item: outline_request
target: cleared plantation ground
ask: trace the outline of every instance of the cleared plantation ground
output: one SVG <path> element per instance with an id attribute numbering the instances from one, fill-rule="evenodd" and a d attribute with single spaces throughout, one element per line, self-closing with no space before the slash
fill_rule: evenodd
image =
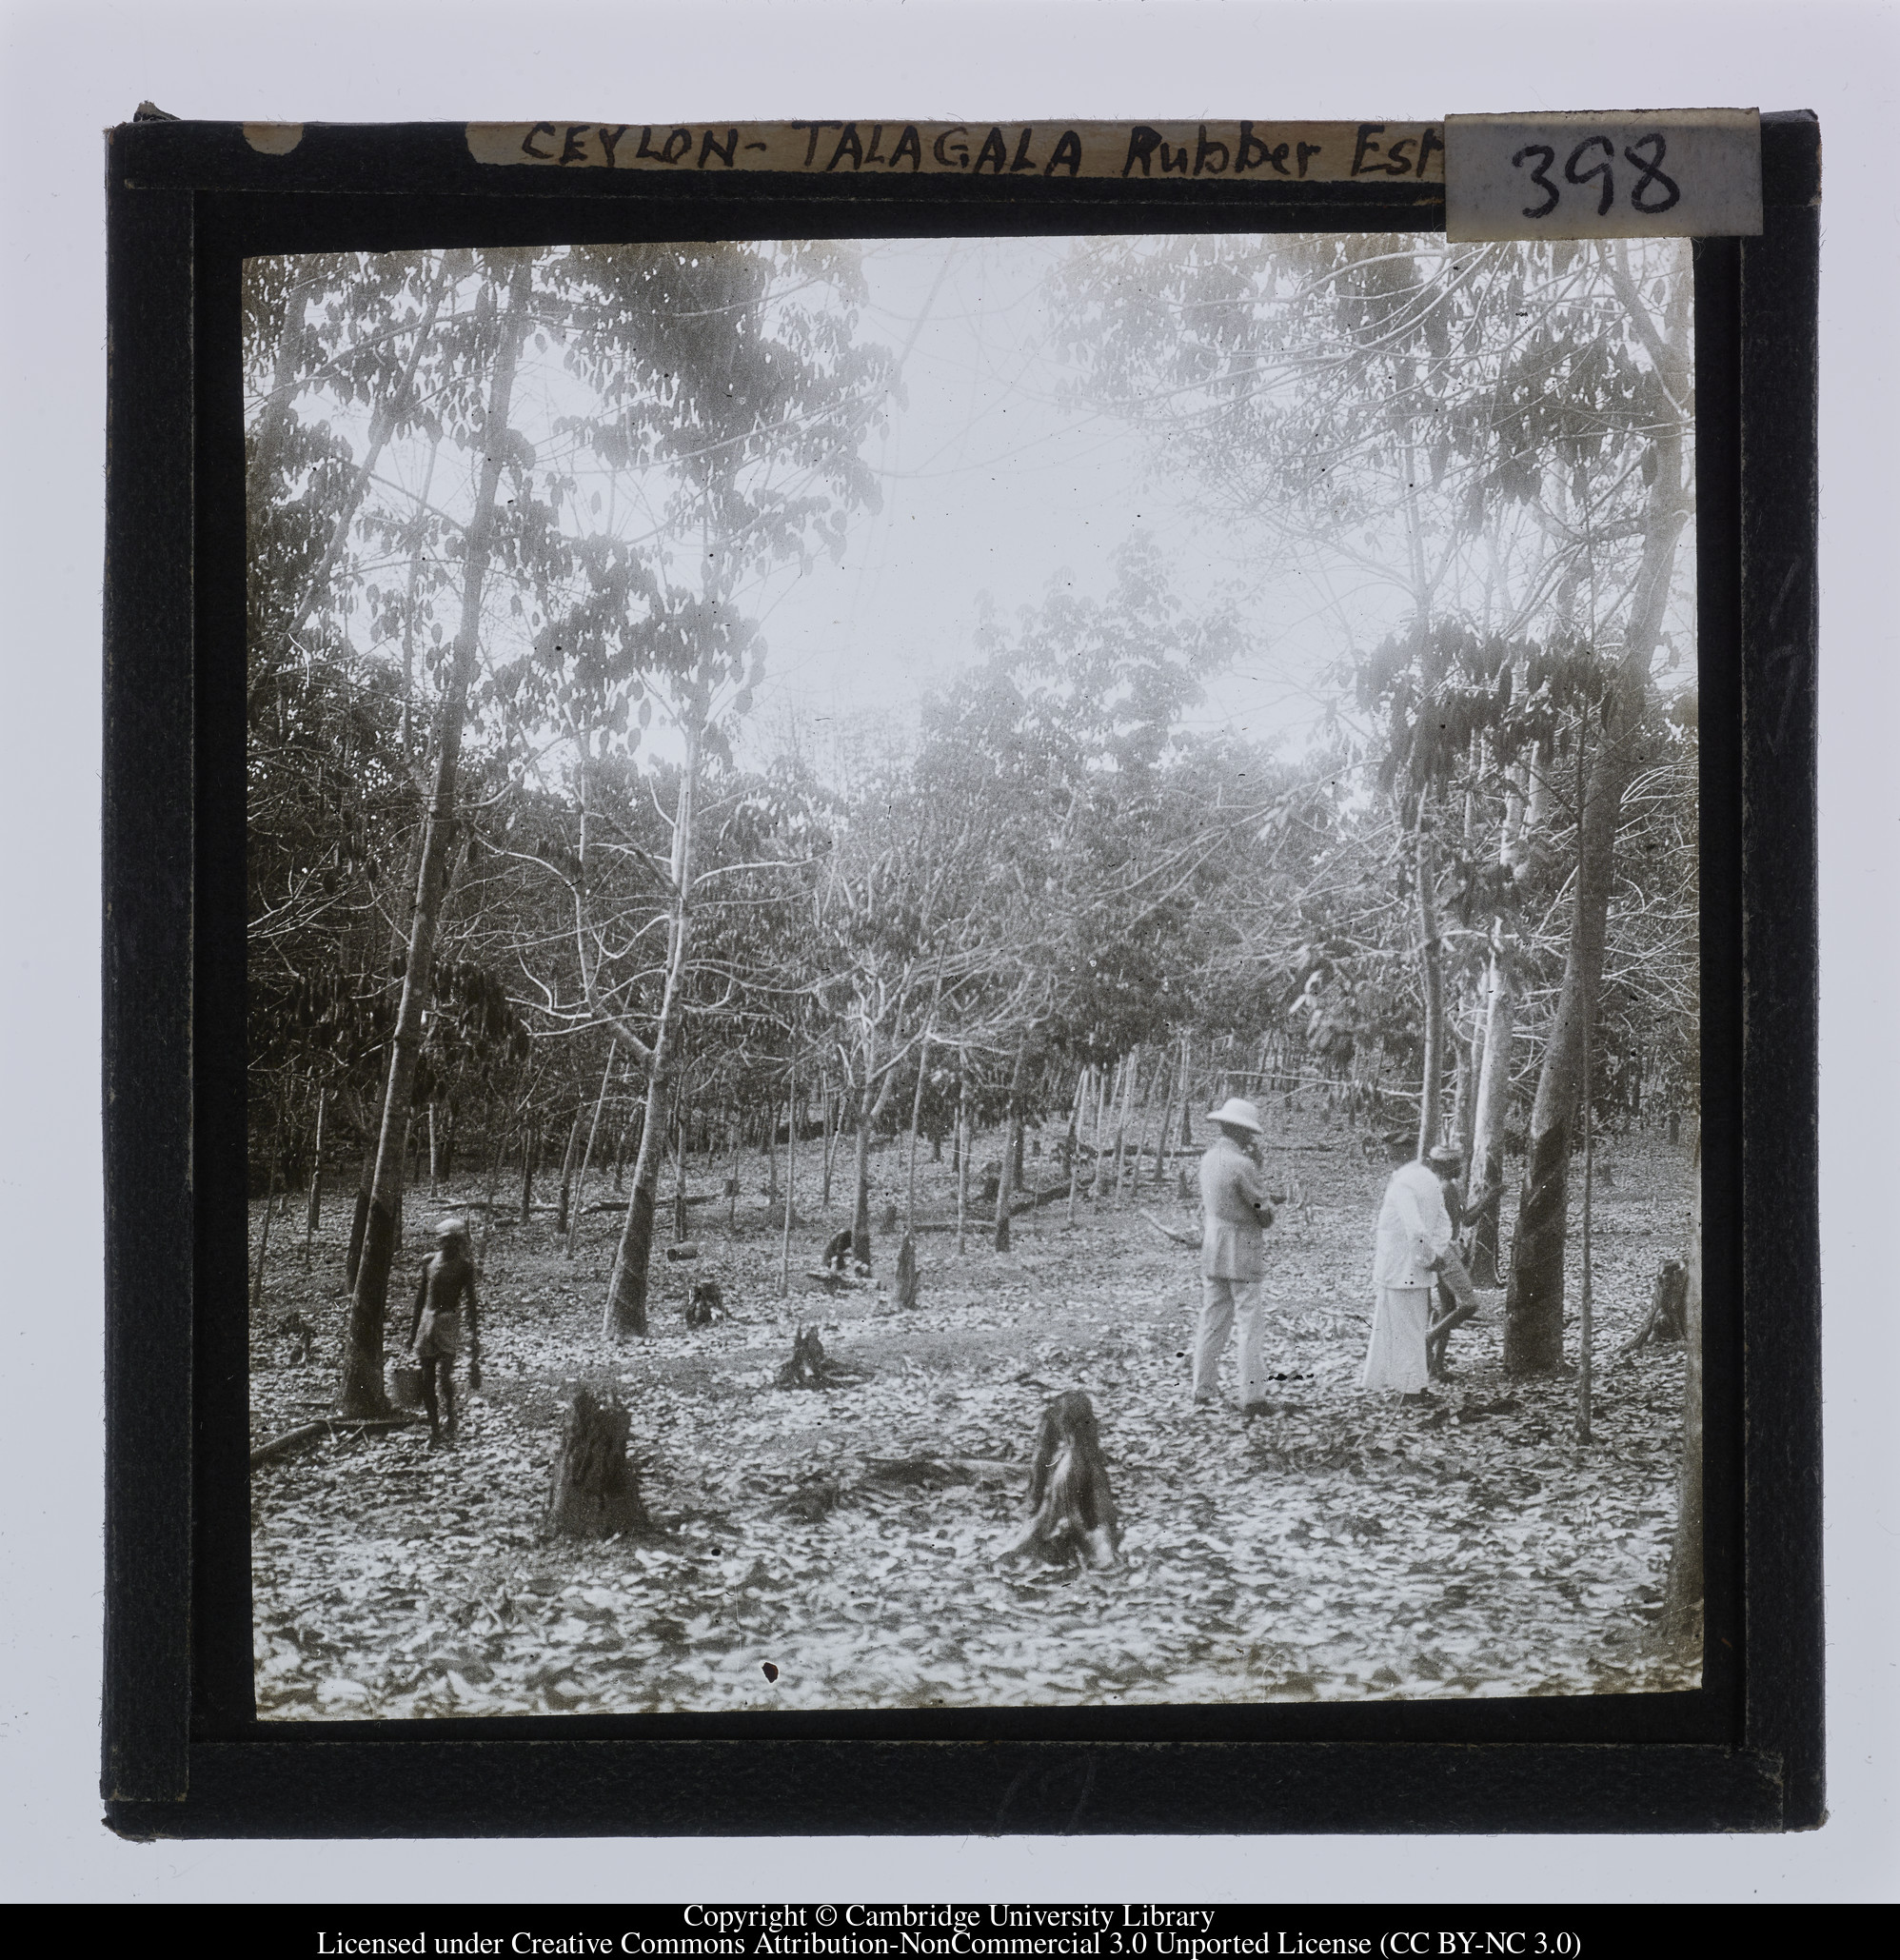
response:
<path id="1" fill-rule="evenodd" d="M 1574 1444 L 1573 1382 L 1509 1383 L 1498 1369 L 1500 1293 L 1454 1347 L 1455 1382 L 1431 1413 L 1356 1392 L 1369 1313 L 1370 1231 L 1383 1177 L 1352 1132 L 1296 1118 L 1266 1139 L 1269 1181 L 1298 1194 L 1268 1236 L 1276 1414 L 1191 1411 L 1184 1359 L 1197 1297 L 1194 1255 L 1155 1234 L 1137 1203 L 1192 1231 L 1194 1212 L 1146 1180 L 1125 1208 L 1051 1205 L 999 1257 L 976 1222 L 960 1261 L 949 1233 L 921 1235 L 922 1304 L 908 1316 L 870 1290 L 829 1299 L 802 1277 L 845 1204 L 819 1217 L 817 1150 L 801 1149 L 792 1299 L 778 1297 L 779 1224 L 764 1207 L 765 1162 L 747 1158 L 736 1234 L 722 1204 L 696 1208 L 697 1266 L 656 1265 L 652 1338 L 611 1353 L 597 1335 L 616 1218 L 587 1217 L 578 1257 L 564 1258 L 547 1218 L 496 1226 L 484 1288 L 485 1393 L 467 1408 L 460 1451 L 430 1455 L 417 1431 L 324 1445 L 257 1472 L 251 1494 L 259 1712 L 278 1718 L 1499 1695 L 1691 1688 L 1698 1677 L 1647 1652 L 1673 1517 L 1682 1370 L 1679 1345 L 1607 1363 L 1641 1321 L 1657 1260 L 1683 1248 L 1691 1192 L 1687 1153 L 1645 1136 L 1618 1143 L 1594 1205 L 1600 1374 L 1595 1443 Z M 1123 1566 L 1106 1574 L 996 1565 L 990 1555 L 1019 1514 L 1036 1416 L 1049 1394 L 1070 1386 L 1094 1397 L 1125 1531 Z M 252 1329 L 253 1441 L 313 1418 L 332 1396 L 346 1306 L 340 1280 L 346 1205 L 332 1199 L 306 1277 L 298 1206 L 273 1227 L 263 1317 Z M 539 1519 L 564 1396 L 581 1382 L 625 1397 L 654 1534 L 591 1547 L 543 1539 Z M 776 1387 L 796 1325 L 818 1323 L 829 1353 L 869 1371 L 861 1382 L 820 1393 Z M 405 1329 L 426 1218 L 478 1193 L 415 1191 L 390 1319 Z M 688 1333 L 681 1312 L 691 1279 L 717 1277 L 733 1317 Z M 294 1308 L 317 1332 L 311 1360 L 292 1366 L 280 1321 Z M 902 1152 L 876 1156 L 874 1209 L 902 1187 Z M 931 1218 L 951 1203 L 948 1162 L 920 1167 Z M 879 1277 L 888 1278 L 896 1245 L 880 1239 Z M 1032 1158 L 1032 1185 L 1058 1172 Z"/>

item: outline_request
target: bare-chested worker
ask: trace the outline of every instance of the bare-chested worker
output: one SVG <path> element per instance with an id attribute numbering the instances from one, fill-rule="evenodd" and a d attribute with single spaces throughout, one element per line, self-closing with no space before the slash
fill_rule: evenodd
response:
<path id="1" fill-rule="evenodd" d="M 410 1331 L 410 1346 L 422 1372 L 422 1393 L 430 1426 L 430 1448 L 455 1444 L 458 1431 L 452 1372 L 461 1345 L 463 1304 L 466 1304 L 469 1343 L 469 1386 L 472 1392 L 481 1386 L 479 1327 L 474 1265 L 470 1254 L 465 1221 L 457 1216 L 442 1219 L 435 1230 L 439 1249 L 425 1263 L 416 1295 Z"/>

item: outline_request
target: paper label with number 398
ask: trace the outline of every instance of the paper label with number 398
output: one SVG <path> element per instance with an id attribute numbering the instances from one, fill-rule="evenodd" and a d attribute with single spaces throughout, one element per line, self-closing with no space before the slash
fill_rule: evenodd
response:
<path id="1" fill-rule="evenodd" d="M 1753 109 L 1628 112 L 1448 116 L 1444 121 L 1447 236 L 1454 241 L 1549 238 L 1757 235 L 1762 229 L 1759 115 Z"/>

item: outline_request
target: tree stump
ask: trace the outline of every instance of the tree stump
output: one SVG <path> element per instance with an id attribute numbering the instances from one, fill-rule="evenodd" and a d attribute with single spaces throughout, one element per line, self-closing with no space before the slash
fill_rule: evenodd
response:
<path id="1" fill-rule="evenodd" d="M 421 1367 L 409 1360 L 398 1360 L 389 1369 L 388 1398 L 396 1408 L 413 1410 L 423 1407 L 422 1374 Z"/>
<path id="2" fill-rule="evenodd" d="M 637 1475 L 624 1455 L 630 1413 L 617 1401 L 604 1406 L 584 1388 L 577 1391 L 564 1421 L 560 1450 L 552 1473 L 546 1516 L 547 1530 L 556 1534 L 596 1539 L 644 1527 L 650 1522 L 641 1498 Z"/>
<path id="3" fill-rule="evenodd" d="M 841 1383 L 861 1379 L 866 1371 L 827 1357 L 816 1326 L 797 1329 L 791 1356 L 779 1372 L 778 1384 L 781 1388 L 823 1390 Z"/>
<path id="4" fill-rule="evenodd" d="M 684 1309 L 684 1318 L 688 1327 L 697 1328 L 710 1325 L 716 1318 L 723 1317 L 725 1311 L 722 1288 L 717 1280 L 709 1278 L 695 1282 Z"/>
<path id="5" fill-rule="evenodd" d="M 1686 1315 L 1688 1299 L 1688 1272 L 1686 1264 L 1680 1259 L 1672 1258 L 1663 1260 L 1653 1284 L 1651 1306 L 1643 1326 L 1623 1352 L 1628 1353 L 1653 1341 L 1680 1340 L 1686 1337 Z"/>
<path id="6" fill-rule="evenodd" d="M 920 1287 L 914 1241 L 911 1234 L 906 1231 L 901 1242 L 896 1266 L 896 1291 L 898 1306 L 906 1311 L 915 1309 L 919 1302 Z"/>
<path id="7" fill-rule="evenodd" d="M 779 1387 L 790 1389 L 821 1389 L 825 1387 L 829 1365 L 816 1327 L 797 1329 L 791 1358 L 781 1368 L 778 1379 Z"/>
<path id="8" fill-rule="evenodd" d="M 1092 1403 L 1083 1391 L 1067 1391 L 1047 1403 L 1039 1427 L 1029 1486 L 1030 1515 L 1019 1535 L 1005 1549 L 1004 1557 L 1034 1551 L 1053 1564 L 1084 1560 L 1100 1569 L 1117 1563 L 1120 1532 Z"/>

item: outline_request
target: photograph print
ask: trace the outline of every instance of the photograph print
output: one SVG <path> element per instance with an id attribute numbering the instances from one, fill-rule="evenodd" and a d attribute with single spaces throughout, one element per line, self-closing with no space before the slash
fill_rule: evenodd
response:
<path id="1" fill-rule="evenodd" d="M 249 1317 L 254 1692 L 267 1720 L 1430 1700 L 1692 1691 L 1703 1667 L 1693 295 L 1687 241 L 1448 245 L 1439 233 L 693 242 L 257 258 L 246 263 Z"/>

